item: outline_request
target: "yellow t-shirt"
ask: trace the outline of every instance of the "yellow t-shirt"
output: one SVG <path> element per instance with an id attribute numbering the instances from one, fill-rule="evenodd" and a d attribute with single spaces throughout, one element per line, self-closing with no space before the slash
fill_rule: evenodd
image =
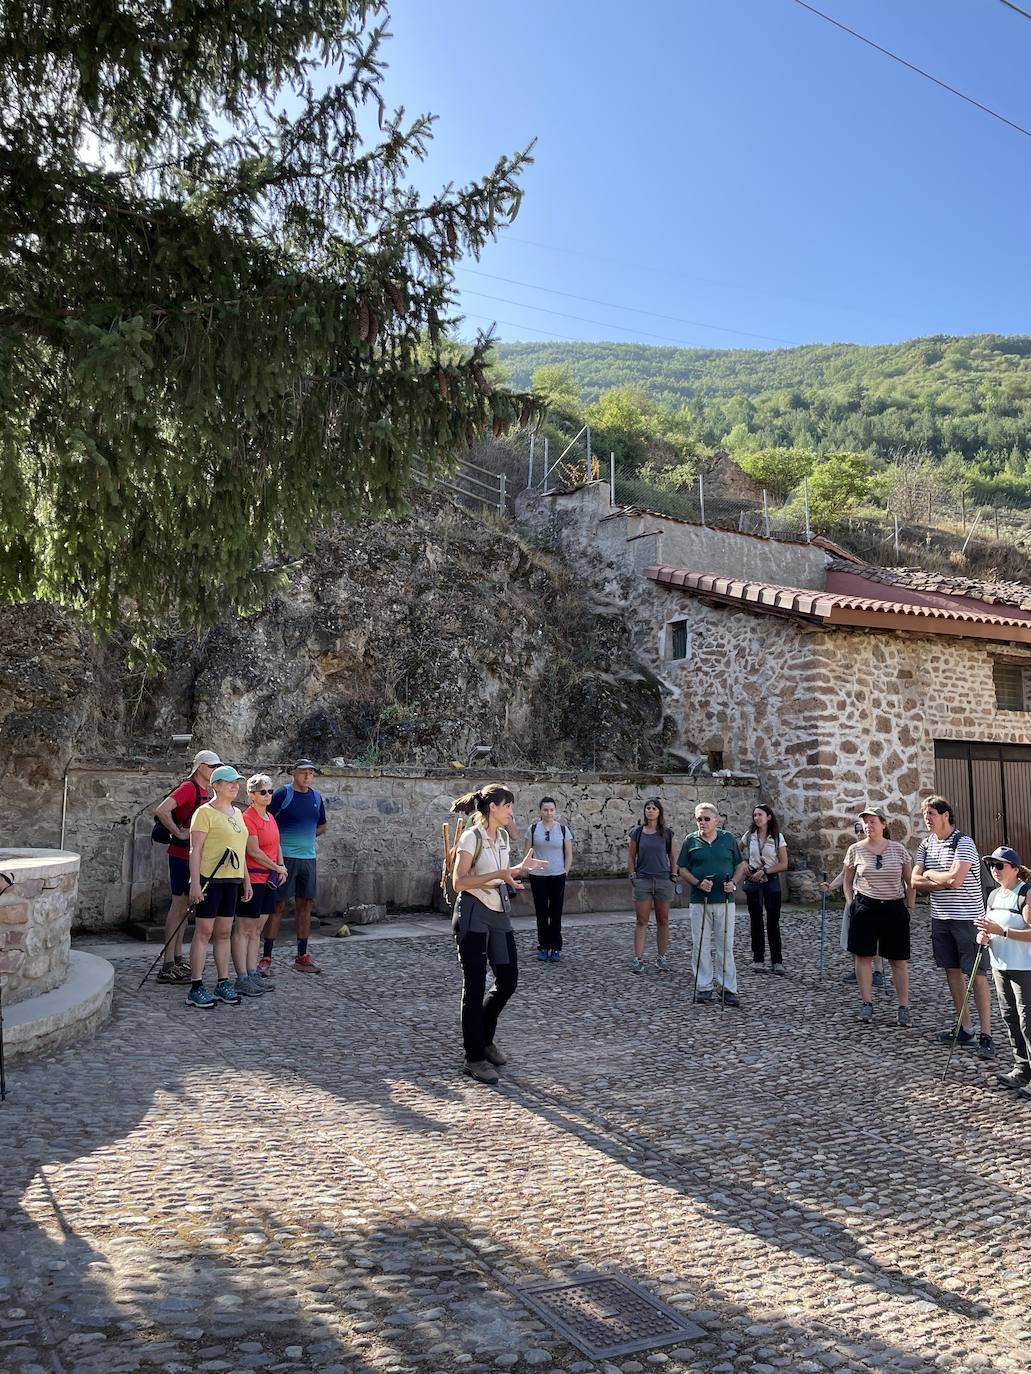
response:
<path id="1" fill-rule="evenodd" d="M 210 877 L 226 850 L 230 850 L 233 857 L 227 858 L 215 875 L 217 879 L 242 879 L 246 869 L 245 858 L 248 835 L 241 811 L 234 806 L 231 816 L 215 809 L 210 803 L 204 803 L 194 812 L 190 824 L 191 835 L 195 832 L 202 832 L 205 836 L 201 858 L 200 871 L 203 878 Z"/>

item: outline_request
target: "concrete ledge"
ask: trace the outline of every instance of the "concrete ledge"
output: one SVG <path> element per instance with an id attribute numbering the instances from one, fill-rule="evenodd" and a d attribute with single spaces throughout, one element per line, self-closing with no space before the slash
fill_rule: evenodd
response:
<path id="1" fill-rule="evenodd" d="M 70 957 L 67 980 L 55 990 L 30 998 L 4 1009 L 3 1020 L 5 1054 L 9 1061 L 62 1048 L 94 1034 L 110 1013 L 114 974 L 113 966 L 106 960 L 79 950 L 72 950 Z"/>

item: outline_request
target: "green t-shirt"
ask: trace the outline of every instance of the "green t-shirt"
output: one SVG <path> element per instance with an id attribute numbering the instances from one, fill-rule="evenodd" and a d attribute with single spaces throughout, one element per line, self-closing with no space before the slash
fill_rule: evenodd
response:
<path id="1" fill-rule="evenodd" d="M 713 886 L 710 898 L 719 901 L 729 894 L 724 893 L 723 884 L 731 880 L 735 870 L 741 861 L 741 853 L 737 842 L 729 832 L 718 828 L 711 843 L 706 843 L 697 832 L 687 836 L 683 843 L 678 858 L 678 867 L 686 869 L 698 880 L 712 878 Z M 688 893 L 691 904 L 702 904 L 707 895 L 692 885 Z"/>

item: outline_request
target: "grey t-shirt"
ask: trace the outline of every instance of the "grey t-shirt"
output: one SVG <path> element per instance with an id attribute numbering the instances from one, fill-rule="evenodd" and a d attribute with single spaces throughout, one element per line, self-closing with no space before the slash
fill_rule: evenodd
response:
<path id="1" fill-rule="evenodd" d="M 535 876 L 545 877 L 560 876 L 565 873 L 564 844 L 561 822 L 555 820 L 549 830 L 539 818 L 526 831 L 526 844 L 533 848 L 535 858 L 541 859 L 547 862 L 547 868 L 538 870 Z M 572 841 L 572 832 L 566 827 L 565 838 Z"/>
<path id="2" fill-rule="evenodd" d="M 667 879 L 671 877 L 671 870 L 668 852 L 668 837 L 658 832 L 648 832 L 642 828 L 633 830 L 631 837 L 636 840 L 638 849 L 636 865 L 636 874 L 640 877 L 663 878 Z"/>

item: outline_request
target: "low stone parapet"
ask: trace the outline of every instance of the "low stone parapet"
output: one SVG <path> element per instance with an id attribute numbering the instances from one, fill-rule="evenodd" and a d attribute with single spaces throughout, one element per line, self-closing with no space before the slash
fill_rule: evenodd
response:
<path id="1" fill-rule="evenodd" d="M 0 974 L 3 978 L 3 1000 L 7 1006 L 51 991 L 65 981 L 69 968 L 71 926 L 76 910 L 80 855 L 56 849 L 29 848 L 25 849 L 0 849 L 0 870 L 13 876 L 15 884 L 0 897 Z"/>

